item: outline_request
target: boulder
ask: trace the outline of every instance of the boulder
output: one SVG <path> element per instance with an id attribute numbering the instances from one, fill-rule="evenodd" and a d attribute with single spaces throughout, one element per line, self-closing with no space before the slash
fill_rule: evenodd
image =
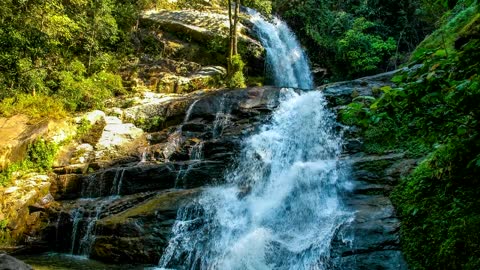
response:
<path id="1" fill-rule="evenodd" d="M 75 134 L 75 128 L 66 121 L 61 121 L 45 120 L 34 123 L 30 123 L 29 117 L 22 115 L 16 115 L 8 118 L 0 118 L 0 170 L 2 170 L 12 163 L 21 161 L 26 158 L 28 146 L 39 138 L 43 138 L 47 141 L 59 144 Z"/>
<path id="2" fill-rule="evenodd" d="M 9 255 L 5 254 L 0 254 L 0 269 L 5 270 L 32 270 L 33 268 L 29 265 Z"/>
<path id="3" fill-rule="evenodd" d="M 228 40 L 228 19 L 227 15 L 210 12 L 205 12 L 190 10 L 149 10 L 142 13 L 143 28 L 156 29 L 150 25 L 158 26 L 163 30 L 173 34 L 181 39 L 185 39 L 190 44 L 200 44 L 197 48 L 193 50 L 192 45 L 183 45 L 183 47 L 188 47 L 190 53 L 181 55 L 193 62 L 200 62 L 208 65 L 225 63 L 225 53 L 227 49 Z M 253 25 L 245 18 L 246 24 L 239 23 L 238 27 L 239 31 L 239 48 L 248 68 L 252 74 L 264 74 L 264 58 L 265 50 L 260 43 L 248 34 L 253 32 L 247 26 Z M 209 55 L 209 59 L 205 59 L 204 55 Z"/>
<path id="4" fill-rule="evenodd" d="M 162 192 L 141 203 L 136 205 L 125 211 L 104 218 L 98 221 L 96 227 L 97 232 L 90 256 L 95 259 L 114 262 L 137 262 L 153 264 L 157 264 L 163 251 L 167 244 L 171 233 L 171 229 L 176 219 L 177 212 L 180 206 L 190 201 L 200 193 L 199 189 L 191 190 L 171 190 Z"/>
<path id="5" fill-rule="evenodd" d="M 19 175 L 12 182 L 10 187 L 0 187 L 0 219 L 3 227 L 0 231 L 0 238 L 5 239 L 0 246 L 0 250 L 16 250 L 22 246 L 29 239 L 39 231 L 43 229 L 45 225 L 43 221 L 46 220 L 45 208 L 49 205 L 53 203 L 52 197 L 49 193 L 51 184 L 49 176 L 33 173 L 21 176 Z"/>
<path id="6" fill-rule="evenodd" d="M 129 123 L 123 124 L 119 118 L 115 117 L 106 117 L 105 119 L 106 123 L 101 136 L 98 142 L 95 146 L 95 156 L 97 159 L 104 158 L 115 158 L 132 152 L 136 152 L 138 146 L 142 144 L 141 139 L 144 134 L 142 129 L 137 128 L 134 124 Z"/>

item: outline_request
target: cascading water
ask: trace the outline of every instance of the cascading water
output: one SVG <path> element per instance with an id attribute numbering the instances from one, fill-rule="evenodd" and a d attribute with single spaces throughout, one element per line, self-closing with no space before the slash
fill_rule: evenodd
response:
<path id="1" fill-rule="evenodd" d="M 308 58 L 298 42 L 294 34 L 289 28 L 287 24 L 274 16 L 273 22 L 266 21 L 261 14 L 251 9 L 247 9 L 251 17 L 251 21 L 255 24 L 254 29 L 267 52 L 266 62 L 267 66 L 267 70 L 273 78 L 274 85 L 278 87 L 287 87 L 303 89 L 313 89 L 313 81 L 308 62 Z"/>
<path id="2" fill-rule="evenodd" d="M 322 94 L 316 91 L 301 93 L 288 89 L 282 89 L 280 104 L 274 112 L 270 123 L 263 126 L 259 133 L 245 139 L 242 151 L 238 158 L 236 167 L 225 175 L 227 184 L 207 189 L 197 200 L 179 211 L 173 230 L 173 235 L 159 263 L 161 268 L 188 269 L 256 269 L 329 269 L 331 241 L 339 227 L 347 222 L 353 215 L 342 206 L 340 194 L 350 186 L 347 180 L 348 170 L 338 165 L 342 142 L 335 130 L 334 115 L 325 108 L 326 102 Z M 309 88 L 313 86 L 307 60 L 298 43 L 286 25 L 277 18 L 272 25 L 255 13 L 251 12 L 257 30 L 268 52 L 267 57 L 273 71 L 276 85 Z"/>

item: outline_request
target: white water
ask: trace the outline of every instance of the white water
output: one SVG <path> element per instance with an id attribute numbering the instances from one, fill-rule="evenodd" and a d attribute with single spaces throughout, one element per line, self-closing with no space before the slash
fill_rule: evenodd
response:
<path id="1" fill-rule="evenodd" d="M 298 42 L 295 36 L 286 23 L 275 17 L 272 22 L 267 21 L 261 14 L 249 8 L 248 12 L 255 25 L 254 29 L 256 32 L 267 52 L 267 70 L 273 78 L 274 85 L 280 87 L 285 87 L 305 89 L 313 89 L 313 82 L 307 56 Z"/>
<path id="2" fill-rule="evenodd" d="M 342 207 L 340 194 L 349 187 L 346 169 L 340 167 L 339 163 L 342 141 L 335 131 L 334 115 L 325 108 L 326 102 L 321 92 L 298 93 L 288 89 L 282 89 L 280 106 L 274 111 L 271 122 L 263 126 L 260 132 L 246 139 L 236 167 L 226 175 L 227 185 L 207 189 L 196 201 L 179 211 L 173 230 L 173 236 L 159 263 L 160 269 L 217 269 L 221 270 L 318 269 L 329 270 L 330 246 L 336 230 L 351 219 L 352 214 Z M 313 85 L 306 57 L 285 24 L 277 20 L 273 25 L 259 17 L 255 22 L 266 48 L 273 50 L 268 53 L 268 60 L 274 70 L 275 83 L 279 86 L 288 86 L 310 89 Z"/>
<path id="3" fill-rule="evenodd" d="M 164 155 L 166 160 L 164 161 L 168 161 L 169 157 L 175 152 L 182 143 L 183 141 L 182 131 L 183 125 L 187 123 L 189 120 L 194 107 L 199 100 L 195 100 L 188 108 L 184 117 L 184 119 L 182 123 L 177 127 L 176 131 L 170 134 L 168 138 L 168 142 L 165 147 L 163 151 L 163 155 Z"/>

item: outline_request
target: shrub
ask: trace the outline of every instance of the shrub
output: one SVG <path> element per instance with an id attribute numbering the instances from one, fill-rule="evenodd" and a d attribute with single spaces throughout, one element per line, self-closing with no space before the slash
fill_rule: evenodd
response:
<path id="1" fill-rule="evenodd" d="M 375 26 L 375 24 L 366 20 L 362 17 L 355 19 L 352 29 L 348 30 L 338 41 L 338 48 L 339 54 L 343 62 L 347 65 L 350 75 L 359 75 L 366 74 L 370 71 L 376 71 L 382 63 L 392 56 L 396 48 L 396 44 L 393 38 L 388 38 L 387 40 L 383 40 L 381 36 L 367 33 L 367 30 Z"/>
<path id="2" fill-rule="evenodd" d="M 234 55 L 230 60 L 230 72 L 228 80 L 227 85 L 230 88 L 242 88 L 246 87 L 244 74 L 243 73 L 243 69 L 245 65 L 243 61 L 242 60 L 240 55 Z"/>
<path id="3" fill-rule="evenodd" d="M 33 143 L 28 147 L 27 152 L 27 161 L 32 169 L 39 169 L 40 171 L 44 171 L 49 170 L 52 166 L 54 162 L 56 154 L 58 150 L 58 146 L 52 142 L 48 142 L 43 139 L 39 139 Z"/>
<path id="4" fill-rule="evenodd" d="M 93 109 L 100 109 L 104 107 L 104 101 L 116 94 L 118 95 L 126 93 L 122 85 L 121 76 L 103 71 L 96 73 L 90 77 L 83 77 L 73 71 L 61 71 L 58 76 L 59 82 L 59 87 L 57 94 L 63 101 L 68 110 L 73 111 L 77 111 Z"/>
<path id="5" fill-rule="evenodd" d="M 8 117 L 12 116 L 16 114 L 23 114 L 27 115 L 34 121 L 38 119 L 59 119 L 64 118 L 67 114 L 63 104 L 58 100 L 53 97 L 40 94 L 35 95 L 25 94 L 20 93 L 12 97 L 3 99 L 0 104 L 0 114 L 3 116 Z"/>

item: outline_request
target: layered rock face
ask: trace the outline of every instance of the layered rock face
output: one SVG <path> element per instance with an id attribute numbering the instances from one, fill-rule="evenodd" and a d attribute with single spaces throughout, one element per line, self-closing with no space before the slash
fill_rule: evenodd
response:
<path id="1" fill-rule="evenodd" d="M 115 147 L 105 150 L 100 142 L 109 129 L 107 125 L 130 125 L 96 112 L 84 116 L 95 126 L 98 121 L 99 132 L 86 139 L 89 143 L 79 144 L 69 162 L 56 168 L 51 176 L 50 192 L 55 198 L 36 208 L 37 215 L 42 215 L 42 227 L 32 233 L 32 247 L 52 250 L 67 253 L 87 255 L 91 258 L 118 263 L 139 263 L 156 264 L 169 241 L 179 208 L 190 202 L 200 194 L 203 188 L 223 183 L 225 171 L 231 168 L 242 145 L 243 138 L 255 133 L 262 124 L 268 122 L 271 111 L 279 104 L 279 89 L 267 86 L 242 90 L 201 91 L 184 96 L 163 98 L 159 96 L 147 98 L 133 107 L 117 110 L 119 119 L 134 121 L 162 116 L 163 122 L 145 134 L 138 134 L 135 129 L 126 139 L 137 146 L 130 152 L 116 152 Z M 388 197 L 389 193 L 401 177 L 407 175 L 418 161 L 406 159 L 401 153 L 388 153 L 384 155 L 369 155 L 363 152 L 362 138 L 350 127 L 342 127 L 346 138 L 342 162 L 351 168 L 353 187 L 351 191 L 343 195 L 344 204 L 355 212 L 354 218 L 338 230 L 331 245 L 331 269 L 407 269 L 400 249 L 399 234 L 400 222 Z M 386 84 L 385 75 L 351 82 L 335 84 L 322 87 L 334 107 L 342 106 L 354 98 L 361 87 L 362 95 L 373 95 L 372 89 Z M 105 151 L 112 155 L 106 156 Z"/>
<path id="2" fill-rule="evenodd" d="M 153 111 L 165 118 L 165 123 L 178 123 L 160 130 L 146 134 L 147 144 L 141 147 L 139 154 L 104 162 L 98 158 L 86 163 L 86 169 L 77 171 L 68 170 L 72 165 L 56 169 L 57 179 L 50 189 L 61 206 L 49 209 L 50 218 L 49 227 L 44 230 L 43 239 L 50 243 L 49 248 L 57 251 L 88 255 L 92 258 L 117 262 L 157 263 L 169 238 L 178 208 L 194 198 L 200 192 L 202 187 L 223 183 L 224 173 L 234 161 L 234 157 L 241 147 L 242 139 L 255 131 L 259 125 L 268 119 L 269 112 L 278 105 L 279 89 L 267 87 L 242 90 L 226 90 L 197 93 L 176 99 L 170 99 L 162 103 L 139 105 L 135 110 L 148 118 Z"/>
<path id="3" fill-rule="evenodd" d="M 332 269 L 409 269 L 401 252 L 399 235 L 400 229 L 400 221 L 397 216 L 393 205 L 388 196 L 400 179 L 408 175 L 417 164 L 417 160 L 408 159 L 401 153 L 386 153 L 382 155 L 370 155 L 363 152 L 363 144 L 361 136 L 355 127 L 342 127 L 345 135 L 344 156 L 344 164 L 350 166 L 352 171 L 353 190 L 344 196 L 345 205 L 355 212 L 353 220 L 340 228 L 332 244 Z M 317 90 L 324 92 L 332 109 L 336 111 L 348 104 L 355 98 L 359 96 L 375 96 L 379 95 L 378 89 L 385 86 L 392 86 L 391 78 L 399 71 L 395 71 L 352 81 L 342 82 L 321 86 Z"/>
<path id="4" fill-rule="evenodd" d="M 149 104 L 135 108 L 136 112 L 141 112 L 149 118 L 154 111 L 163 113 L 167 121 L 180 123 L 146 135 L 149 144 L 144 146 L 142 155 L 117 160 L 108 164 L 92 163 L 93 173 L 73 176 L 59 176 L 59 183 L 62 177 L 71 178 L 68 191 L 56 193 L 56 198 L 62 202 L 62 207 L 51 213 L 51 225 L 44 237 L 56 244 L 50 247 L 60 251 L 88 255 L 92 258 L 116 262 L 139 262 L 156 264 L 171 236 L 171 229 L 175 221 L 177 210 L 202 192 L 202 187 L 223 183 L 224 172 L 232 165 L 245 137 L 255 132 L 262 123 L 268 121 L 269 114 L 278 104 L 279 89 L 265 87 L 245 90 L 227 90 L 215 92 L 205 92 L 155 105 Z M 362 142 L 353 129 L 345 127 L 346 140 L 343 162 L 352 168 L 353 189 L 343 197 L 344 204 L 356 212 L 353 220 L 339 229 L 332 243 L 331 258 L 332 269 L 408 269 L 400 250 L 399 235 L 400 222 L 388 197 L 389 193 L 401 177 L 407 175 L 416 164 L 416 160 L 405 159 L 403 154 L 368 155 L 362 152 Z M 345 90 L 345 83 L 333 85 L 325 91 L 333 99 L 352 99 L 344 91 L 358 91 L 359 84 L 367 90 L 382 84 L 379 80 L 364 79 L 349 90 Z M 344 90 L 336 93 L 334 86 Z"/>

